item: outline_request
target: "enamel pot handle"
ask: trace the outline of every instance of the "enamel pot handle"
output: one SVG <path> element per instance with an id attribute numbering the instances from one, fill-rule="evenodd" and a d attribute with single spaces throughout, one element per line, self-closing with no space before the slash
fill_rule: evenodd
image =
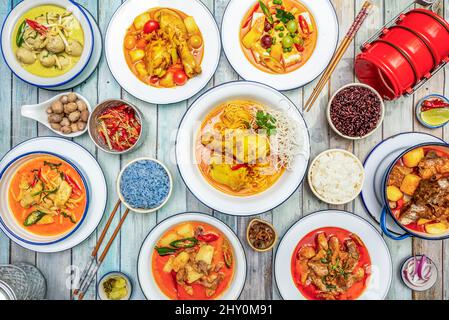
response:
<path id="1" fill-rule="evenodd" d="M 397 236 L 393 234 L 388 230 L 386 221 L 387 209 L 384 207 L 382 210 L 380 222 L 380 225 L 383 232 L 386 236 L 394 240 L 403 240 L 408 238 L 412 236 L 411 235 L 407 233 L 403 234 L 404 235 Z"/>

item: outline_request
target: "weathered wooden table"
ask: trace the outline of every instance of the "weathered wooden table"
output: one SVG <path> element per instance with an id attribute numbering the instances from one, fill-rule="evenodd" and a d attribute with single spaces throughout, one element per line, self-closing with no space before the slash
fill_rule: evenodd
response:
<path id="1" fill-rule="evenodd" d="M 273 252 L 255 253 L 245 243 L 245 229 L 250 218 L 238 218 L 221 214 L 203 206 L 186 188 L 179 176 L 174 160 L 175 134 L 179 121 L 193 99 L 172 105 L 151 105 L 136 99 L 120 88 L 112 76 L 103 58 L 98 69 L 85 83 L 73 89 L 86 97 L 93 104 L 108 98 L 122 98 L 136 104 L 145 114 L 149 128 L 144 145 L 132 154 L 120 157 L 109 155 L 95 148 L 87 134 L 74 140 L 96 156 L 105 172 L 110 196 L 107 211 L 107 215 L 115 203 L 115 180 L 121 166 L 133 159 L 142 155 L 156 157 L 166 163 L 174 176 L 174 191 L 171 201 L 161 210 L 153 215 L 130 214 L 98 274 L 100 276 L 109 271 L 120 270 L 131 276 L 135 285 L 133 299 L 144 299 L 137 282 L 136 265 L 139 248 L 144 238 L 155 224 L 169 216 L 184 211 L 197 211 L 211 214 L 223 220 L 236 231 L 244 244 L 248 259 L 248 277 L 241 299 L 279 299 L 272 272 Z M 362 160 L 373 147 L 383 139 L 402 132 L 413 131 L 428 132 L 438 137 L 449 138 L 449 128 L 428 131 L 417 122 L 414 115 L 414 105 L 420 97 L 430 93 L 439 93 L 449 95 L 449 69 L 439 74 L 413 96 L 388 103 L 383 128 L 362 142 L 353 142 L 339 138 L 328 127 L 324 114 L 329 95 L 343 85 L 356 80 L 353 71 L 353 59 L 359 50 L 360 44 L 386 21 L 403 9 L 412 0 L 373 0 L 376 6 L 335 72 L 327 88 L 322 94 L 313 111 L 305 114 L 310 132 L 312 148 L 312 157 L 329 148 L 342 148 L 353 152 Z M 392 241 L 387 239 L 394 263 L 394 277 L 388 299 L 449 299 L 449 241 L 426 241 L 416 240 Z M 39 254 L 21 248 L 0 232 L 0 263 L 24 261 L 37 265 L 44 273 L 48 281 L 48 299 L 71 299 L 71 276 L 84 267 L 97 238 L 104 224 L 104 220 L 98 230 L 87 240 L 71 250 L 54 254 Z M 57 93 L 35 88 L 25 83 L 13 76 L 2 59 L 0 67 L 0 106 L 1 110 L 0 139 L 0 156 L 19 143 L 32 137 L 52 135 L 48 129 L 20 116 L 20 107 L 25 104 L 32 104 L 46 100 Z M 412 292 L 403 285 L 399 277 L 399 266 L 403 259 L 414 253 L 426 253 L 437 263 L 439 272 L 437 285 L 425 293 Z M 261 218 L 272 221 L 281 236 L 288 227 L 303 216 L 329 207 L 315 198 L 306 183 L 285 203 L 271 212 L 262 214 Z M 122 0 L 77 0 L 95 16 L 103 34 L 113 13 L 121 5 Z M 333 0 L 339 18 L 341 38 L 346 32 L 364 0 Z M 239 78 L 222 54 L 219 67 L 208 87 Z M 302 88 L 285 93 L 301 108 L 314 87 L 314 83 Z M 202 0 L 214 14 L 219 25 L 228 0 Z M 377 226 L 365 212 L 361 200 L 357 200 L 348 205 L 339 207 L 365 217 Z M 0 0 L 0 15 L 2 22 L 7 13 L 20 1 Z M 95 285 L 91 285 L 87 298 L 96 299 Z M 445 16 L 449 19 L 449 0 L 445 0 Z M 120 219 L 117 215 L 114 224 Z"/>

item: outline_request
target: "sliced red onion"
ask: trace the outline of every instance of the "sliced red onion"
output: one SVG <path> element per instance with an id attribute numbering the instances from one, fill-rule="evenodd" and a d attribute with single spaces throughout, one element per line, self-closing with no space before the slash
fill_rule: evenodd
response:
<path id="1" fill-rule="evenodd" d="M 416 267 L 418 277 L 422 280 L 423 279 L 422 272 L 423 268 L 427 261 L 426 256 L 424 255 L 422 255 L 421 259 L 418 260 L 418 265 Z"/>
<path id="2" fill-rule="evenodd" d="M 432 274 L 432 265 L 430 261 L 426 256 L 422 255 L 420 259 L 415 256 L 407 262 L 404 268 L 403 273 L 403 278 L 411 284 L 417 287 L 423 287 L 428 283 L 431 278 Z"/>

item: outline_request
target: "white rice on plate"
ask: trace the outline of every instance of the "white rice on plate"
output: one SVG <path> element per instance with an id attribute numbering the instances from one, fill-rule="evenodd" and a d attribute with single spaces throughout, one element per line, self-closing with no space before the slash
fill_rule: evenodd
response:
<path id="1" fill-rule="evenodd" d="M 309 173 L 309 183 L 312 190 L 317 197 L 323 201 L 332 204 L 343 204 L 352 201 L 360 192 L 362 188 L 364 180 L 364 168 L 358 158 L 348 151 L 337 149 L 332 149 L 324 152 L 317 156 L 310 166 Z"/>

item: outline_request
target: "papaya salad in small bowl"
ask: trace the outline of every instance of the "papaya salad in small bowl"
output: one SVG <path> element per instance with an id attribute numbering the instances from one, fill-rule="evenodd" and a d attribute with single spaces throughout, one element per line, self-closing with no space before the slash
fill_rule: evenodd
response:
<path id="1" fill-rule="evenodd" d="M 141 138 L 143 133 L 144 118 L 142 113 L 137 107 L 126 101 L 118 99 L 110 99 L 102 102 L 95 107 L 89 120 L 88 127 L 89 134 L 95 145 L 105 152 L 113 154 L 122 154 L 130 152 L 134 150 L 140 146 L 142 142 Z"/>

